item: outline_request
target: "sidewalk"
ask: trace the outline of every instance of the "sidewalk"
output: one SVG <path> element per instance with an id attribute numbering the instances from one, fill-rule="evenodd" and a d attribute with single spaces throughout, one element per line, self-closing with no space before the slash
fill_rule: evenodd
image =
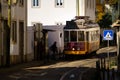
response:
<path id="1" fill-rule="evenodd" d="M 35 66 L 38 66 L 43 64 L 43 62 L 41 61 L 37 62 L 39 61 L 30 61 L 32 62 L 23 63 L 12 65 L 9 67 L 1 67 L 0 70 L 0 80 L 14 80 L 8 76 L 17 72 L 24 72 L 24 68 Z M 16 80 L 17 80 L 17 79 L 16 78 Z"/>
<path id="2" fill-rule="evenodd" d="M 109 53 L 117 52 L 117 46 L 111 46 L 107 47 L 104 47 L 99 49 L 96 53 L 98 54 L 107 53 L 109 50 Z"/>
<path id="3" fill-rule="evenodd" d="M 43 61 L 29 61 L 31 62 L 26 62 L 18 64 L 12 65 L 9 66 L 11 67 L 1 67 L 0 70 L 0 74 L 3 73 L 13 72 L 16 71 L 21 70 L 28 67 L 32 67 L 36 66 L 43 65 Z"/>
<path id="4" fill-rule="evenodd" d="M 12 65 L 9 67 L 1 67 L 0 70 L 0 80 L 17 80 L 17 78 L 15 79 L 11 78 L 10 75 L 14 74 L 18 75 L 15 73 L 23 73 L 23 74 L 27 72 L 26 69 L 27 68 L 39 66 L 47 65 L 52 64 L 57 62 L 55 61 L 50 60 L 48 63 L 46 60 L 46 64 L 43 60 L 39 61 L 34 61 L 23 63 L 18 64 L 14 65 Z"/>
<path id="5" fill-rule="evenodd" d="M 5 74 L 3 73 L 14 72 L 19 70 L 23 70 L 25 68 L 38 66 L 47 65 L 57 62 L 53 60 L 45 61 L 41 60 L 39 61 L 31 61 L 18 64 L 12 65 L 9 66 L 11 67 L 0 67 L 0 74 L 2 73 Z"/>

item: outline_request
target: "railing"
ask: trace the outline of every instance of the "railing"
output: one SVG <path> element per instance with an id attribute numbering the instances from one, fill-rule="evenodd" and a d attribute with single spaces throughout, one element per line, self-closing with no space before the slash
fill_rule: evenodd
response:
<path id="1" fill-rule="evenodd" d="M 96 66 L 97 72 L 96 71 L 98 78 L 97 76 L 98 80 L 120 80 L 119 75 L 118 77 L 117 63 L 117 57 L 116 56 L 114 57 L 110 57 L 109 61 L 108 58 L 101 58 L 96 62 Z"/>

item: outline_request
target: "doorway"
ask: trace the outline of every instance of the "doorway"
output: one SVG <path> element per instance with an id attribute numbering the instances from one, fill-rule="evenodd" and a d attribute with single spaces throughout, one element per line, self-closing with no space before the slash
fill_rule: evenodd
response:
<path id="1" fill-rule="evenodd" d="M 24 22 L 20 21 L 19 24 L 19 53 L 21 62 L 24 62 Z"/>

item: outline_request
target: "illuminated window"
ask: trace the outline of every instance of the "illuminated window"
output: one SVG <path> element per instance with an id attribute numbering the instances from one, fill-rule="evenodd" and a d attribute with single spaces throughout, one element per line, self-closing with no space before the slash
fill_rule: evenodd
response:
<path id="1" fill-rule="evenodd" d="M 64 0 L 55 0 L 55 6 L 58 7 L 63 7 L 64 3 Z"/>

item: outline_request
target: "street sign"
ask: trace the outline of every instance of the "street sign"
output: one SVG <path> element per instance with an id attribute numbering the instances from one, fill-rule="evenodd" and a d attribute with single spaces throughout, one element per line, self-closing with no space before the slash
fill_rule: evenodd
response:
<path id="1" fill-rule="evenodd" d="M 113 40 L 113 30 L 104 30 L 103 33 L 103 40 Z"/>
<path id="2" fill-rule="evenodd" d="M 113 30 L 104 30 L 103 33 L 103 40 L 107 40 L 108 42 L 108 49 L 109 47 L 109 40 L 113 40 Z M 108 59 L 108 66 L 110 69 L 110 59 L 109 52 L 109 48 L 107 53 Z"/>

